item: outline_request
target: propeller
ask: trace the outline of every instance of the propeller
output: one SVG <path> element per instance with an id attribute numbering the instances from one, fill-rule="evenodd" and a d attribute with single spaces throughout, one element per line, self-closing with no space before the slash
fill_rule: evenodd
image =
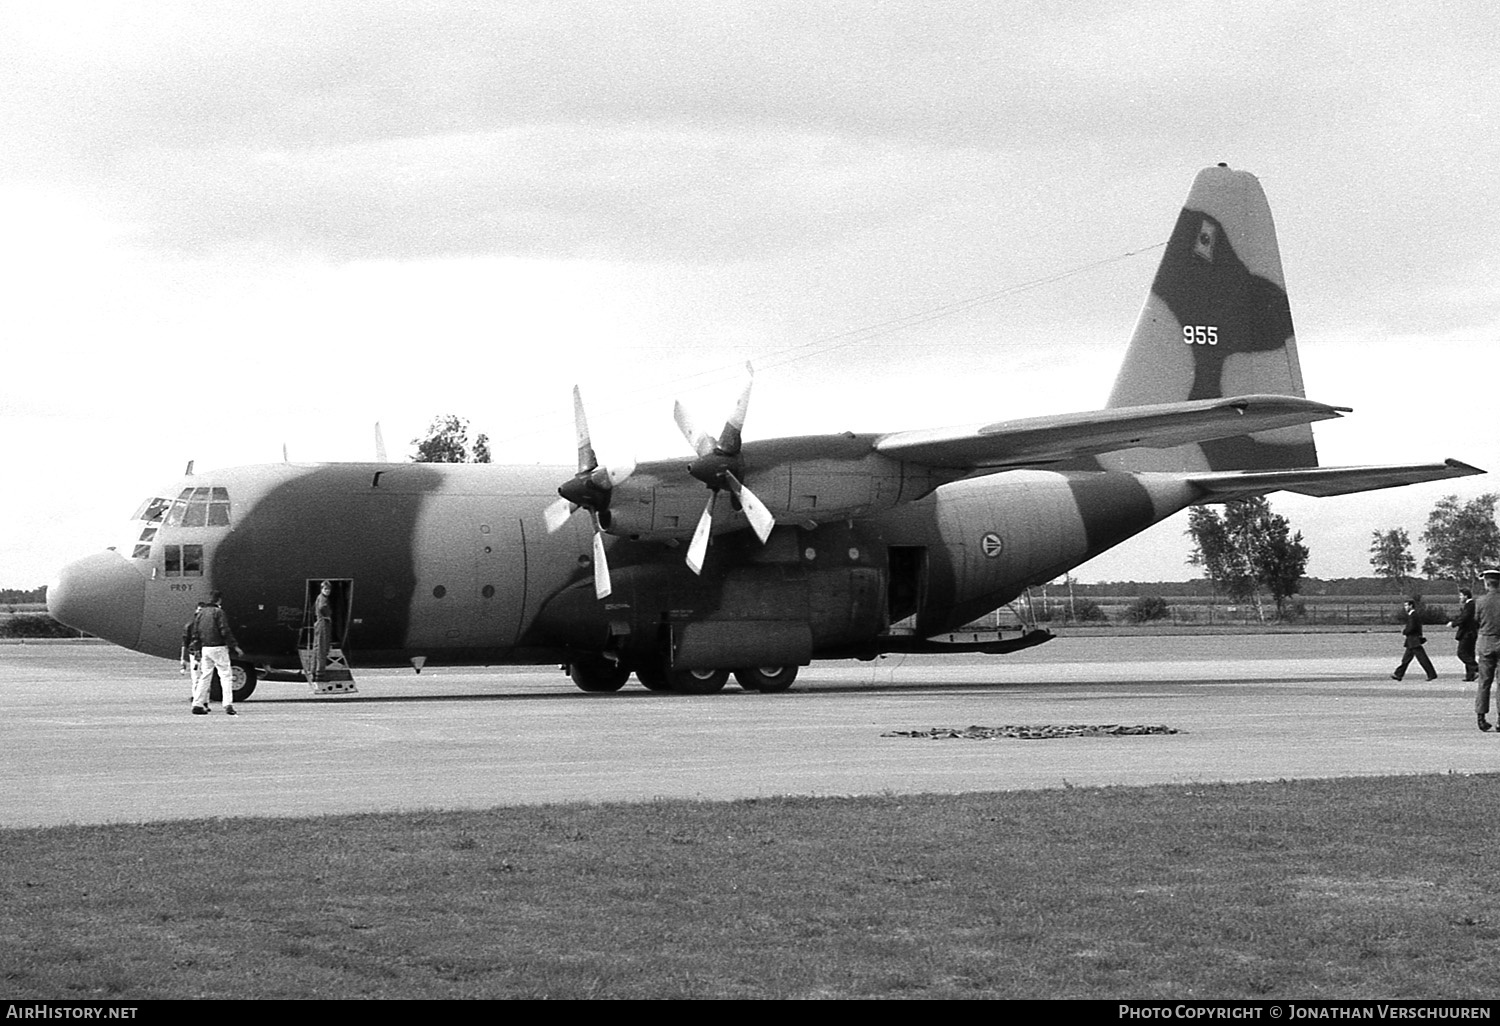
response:
<path id="1" fill-rule="evenodd" d="M 549 533 L 557 532 L 579 508 L 588 510 L 593 524 L 593 561 L 596 595 L 600 600 L 610 595 L 612 589 L 602 535 L 609 525 L 609 505 L 613 488 L 630 476 L 635 466 L 633 462 L 617 467 L 601 467 L 593 448 L 579 389 L 575 385 L 573 393 L 578 452 L 578 472 L 557 489 L 560 499 L 544 510 L 544 520 Z"/>
<path id="2" fill-rule="evenodd" d="M 746 367 L 749 377 L 733 412 L 717 439 L 698 429 L 680 402 L 675 404 L 674 415 L 679 428 L 698 456 L 688 467 L 690 475 L 708 486 L 710 494 L 691 541 L 686 558 L 687 565 L 696 574 L 701 573 L 712 530 L 712 517 L 719 491 L 728 489 L 735 508 L 743 511 L 761 542 L 766 542 L 775 523 L 773 513 L 743 484 L 742 431 L 753 381 L 753 367 L 747 362 Z"/>

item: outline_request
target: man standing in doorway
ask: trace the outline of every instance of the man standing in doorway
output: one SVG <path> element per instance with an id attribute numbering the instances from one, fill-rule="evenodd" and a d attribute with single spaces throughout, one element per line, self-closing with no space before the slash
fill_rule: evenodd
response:
<path id="1" fill-rule="evenodd" d="M 233 702 L 233 678 L 230 650 L 243 654 L 234 636 L 221 606 L 222 592 L 215 591 L 211 594 L 209 603 L 200 609 L 195 620 L 196 634 L 202 646 L 197 684 L 194 693 L 193 714 L 201 715 L 209 712 L 209 697 L 213 674 L 216 668 L 220 679 L 224 713 L 236 716 Z"/>
<path id="2" fill-rule="evenodd" d="M 1478 666 L 1478 684 L 1475 705 L 1479 729 L 1486 732 L 1492 729 L 1487 719 L 1492 687 L 1500 659 L 1500 568 L 1490 568 L 1482 571 L 1485 593 L 1474 603 L 1478 629 L 1476 655 Z"/>
<path id="3" fill-rule="evenodd" d="M 332 588 L 330 581 L 324 579 L 314 605 L 314 631 L 313 646 L 314 650 L 313 673 L 313 682 L 321 682 L 324 678 L 331 645 L 332 623 L 332 606 L 331 602 Z"/>

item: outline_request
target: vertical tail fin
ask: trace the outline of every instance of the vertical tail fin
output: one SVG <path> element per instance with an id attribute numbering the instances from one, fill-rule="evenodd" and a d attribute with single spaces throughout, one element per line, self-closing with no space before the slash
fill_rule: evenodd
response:
<path id="1" fill-rule="evenodd" d="M 1221 165 L 1200 171 L 1170 238 L 1107 404 L 1112 408 L 1250 394 L 1305 395 L 1291 315 L 1271 211 L 1257 178 Z M 1278 469 L 1317 466 L 1317 456 L 1310 425 L 1298 426 L 1162 450 L 1132 450 L 1100 461 L 1115 470 L 1201 470 Z"/>

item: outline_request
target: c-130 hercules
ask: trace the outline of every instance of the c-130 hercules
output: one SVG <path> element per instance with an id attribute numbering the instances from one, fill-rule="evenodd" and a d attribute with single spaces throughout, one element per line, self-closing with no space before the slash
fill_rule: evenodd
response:
<path id="1" fill-rule="evenodd" d="M 1255 176 L 1220 165 L 1200 171 L 1170 238 L 1105 409 L 960 428 L 741 441 L 749 389 L 716 439 L 677 416 L 696 455 L 610 469 L 597 464 L 575 391 L 579 467 L 364 463 L 247 466 L 188 476 L 160 492 L 137 512 L 128 547 L 98 553 L 66 566 L 47 594 L 54 618 L 134 650 L 174 659 L 194 602 L 220 589 L 244 654 L 235 667 L 235 698 L 247 697 L 261 674 L 302 679 L 308 611 L 321 580 L 335 582 L 337 648 L 357 667 L 562 663 L 584 691 L 617 691 L 633 673 L 649 689 L 702 694 L 722 689 L 731 673 L 746 690 L 781 692 L 812 659 L 867 659 L 887 652 L 1010 651 L 1050 638 L 1045 631 L 956 645 L 938 639 L 1187 507 L 1286 490 L 1324 497 L 1483 472 L 1456 461 L 1402 466 L 1319 468 L 1310 423 L 1350 411 L 1306 400 L 1270 207 Z"/>

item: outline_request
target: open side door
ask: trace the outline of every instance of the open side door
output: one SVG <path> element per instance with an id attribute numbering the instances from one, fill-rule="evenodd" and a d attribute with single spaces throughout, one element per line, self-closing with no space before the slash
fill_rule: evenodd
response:
<path id="1" fill-rule="evenodd" d="M 353 578 L 307 578 L 305 582 L 303 626 L 299 634 L 298 653 L 305 677 L 316 694 L 352 692 L 356 690 L 346 655 L 352 619 Z M 332 628 L 326 665 L 317 667 L 318 654 L 315 648 L 315 609 L 324 579 L 331 584 Z"/>

